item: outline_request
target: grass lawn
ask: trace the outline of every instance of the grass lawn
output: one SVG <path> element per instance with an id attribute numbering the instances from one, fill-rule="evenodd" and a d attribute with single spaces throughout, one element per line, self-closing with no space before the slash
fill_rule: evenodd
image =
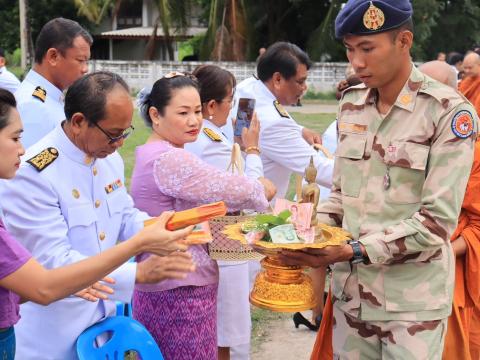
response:
<path id="1" fill-rule="evenodd" d="M 147 128 L 137 111 L 135 111 L 133 121 L 134 131 L 130 137 L 126 139 L 123 146 L 119 151 L 125 162 L 125 174 L 127 186 L 128 188 L 130 185 L 130 179 L 133 169 L 135 154 L 134 156 L 135 148 L 139 145 L 144 144 L 149 135 L 151 130 Z M 291 113 L 292 117 L 300 124 L 318 132 L 323 133 L 330 123 L 335 120 L 335 114 L 313 114 Z"/>

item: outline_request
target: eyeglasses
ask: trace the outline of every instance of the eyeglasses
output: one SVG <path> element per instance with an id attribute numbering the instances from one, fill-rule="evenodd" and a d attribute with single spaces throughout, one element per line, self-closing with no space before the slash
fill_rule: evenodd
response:
<path id="1" fill-rule="evenodd" d="M 114 137 L 113 137 L 101 127 L 96 123 L 93 123 L 100 131 L 106 135 L 109 140 L 109 143 L 110 145 L 115 143 L 123 139 L 125 139 L 129 136 L 130 136 L 133 131 L 134 131 L 134 127 L 132 125 L 124 131 L 123 132 L 121 135 Z"/>

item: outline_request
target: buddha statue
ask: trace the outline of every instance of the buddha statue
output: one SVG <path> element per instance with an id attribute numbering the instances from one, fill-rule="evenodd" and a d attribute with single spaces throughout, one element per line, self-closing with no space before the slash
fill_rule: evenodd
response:
<path id="1" fill-rule="evenodd" d="M 307 183 L 302 186 L 301 198 L 300 202 L 305 203 L 313 203 L 313 208 L 311 220 L 311 226 L 317 225 L 317 206 L 319 201 L 320 195 L 320 190 L 318 185 L 316 182 L 317 170 L 313 163 L 313 155 L 310 160 L 309 164 L 305 170 L 304 177 Z"/>

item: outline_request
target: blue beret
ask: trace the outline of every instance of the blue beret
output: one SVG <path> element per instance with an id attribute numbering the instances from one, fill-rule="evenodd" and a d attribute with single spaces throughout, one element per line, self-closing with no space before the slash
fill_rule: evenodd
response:
<path id="1" fill-rule="evenodd" d="M 412 5 L 409 0 L 349 0 L 339 13 L 335 21 L 335 34 L 336 38 L 343 38 L 346 34 L 361 35 L 366 35 L 378 33 L 398 28 L 410 19 L 413 13 Z"/>

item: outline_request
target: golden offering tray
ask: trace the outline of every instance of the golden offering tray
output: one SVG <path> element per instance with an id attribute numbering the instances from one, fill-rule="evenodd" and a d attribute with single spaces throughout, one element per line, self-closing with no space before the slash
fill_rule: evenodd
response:
<path id="1" fill-rule="evenodd" d="M 257 307 L 279 312 L 294 312 L 312 309 L 316 303 L 313 286 L 310 277 L 304 274 L 305 267 L 299 266 L 287 266 L 280 261 L 279 256 L 282 250 L 292 250 L 319 249 L 328 246 L 339 246 L 344 244 L 350 237 L 349 233 L 340 228 L 321 224 L 316 225 L 316 233 L 321 234 L 315 238 L 319 241 L 309 244 L 302 243 L 290 244 L 276 244 L 271 242 L 259 241 L 254 244 L 249 244 L 241 230 L 242 223 L 239 223 L 225 226 L 223 232 L 229 239 L 238 241 L 245 246 L 250 246 L 265 257 L 261 262 L 262 269 L 256 277 L 254 286 L 250 296 L 250 302 Z"/>

